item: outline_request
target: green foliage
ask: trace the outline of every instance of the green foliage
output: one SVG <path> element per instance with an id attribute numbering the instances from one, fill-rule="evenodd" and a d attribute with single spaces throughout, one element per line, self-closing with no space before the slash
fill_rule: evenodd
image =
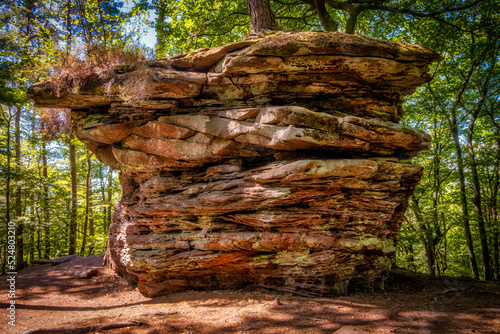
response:
<path id="1" fill-rule="evenodd" d="M 23 240 L 24 261 L 28 263 L 32 260 L 47 257 L 51 258 L 66 254 L 68 250 L 70 211 L 70 186 L 67 138 L 63 130 L 68 124 L 60 112 L 51 112 L 49 117 L 32 106 L 26 98 L 25 89 L 54 72 L 54 64 L 58 63 L 66 40 L 65 9 L 66 1 L 12 1 L 0 4 L 0 175 L 3 181 L 0 190 L 0 266 L 5 274 L 7 255 L 7 222 L 14 221 L 22 230 L 19 240 Z M 93 213 L 96 235 L 88 241 L 93 246 L 87 249 L 91 253 L 103 252 L 106 246 L 107 228 L 110 223 L 110 207 L 120 193 L 116 177 L 108 181 L 109 168 L 93 160 L 92 178 L 94 185 L 93 190 L 95 207 Z M 101 24 L 91 31 L 92 39 L 96 42 L 93 50 L 104 48 L 105 38 L 109 46 L 123 50 L 125 44 L 130 45 L 130 36 L 124 37 L 119 7 L 108 1 L 103 7 Z M 85 180 L 87 176 L 83 143 L 77 143 L 79 205 L 77 218 L 79 227 L 85 218 Z M 70 28 L 73 45 L 84 43 L 85 38 L 79 21 L 90 20 L 96 15 L 76 19 L 77 8 L 72 7 L 70 13 L 74 19 Z M 80 226 L 77 231 L 78 250 L 84 232 Z M 19 137 L 19 157 L 14 153 L 15 137 Z M 20 112 L 19 132 L 15 127 L 15 113 Z M 97 194 L 102 194 L 103 187 L 106 196 L 97 200 Z M 87 7 L 98 2 L 86 2 Z M 86 13 L 96 13 L 89 8 Z M 20 210 L 15 209 L 19 200 Z M 80 54 L 80 58 L 86 58 L 86 54 Z M 104 30 L 107 36 L 103 38 Z"/>
<path id="2" fill-rule="evenodd" d="M 472 239 L 471 249 L 475 251 L 478 264 L 483 261 L 481 252 L 484 246 L 480 242 L 480 218 L 472 202 L 475 193 L 472 186 L 473 167 L 477 167 L 481 190 L 483 220 L 486 220 L 486 235 L 490 253 L 494 255 L 494 248 L 498 249 L 498 223 L 496 215 L 491 215 L 498 194 L 494 191 L 498 166 L 498 148 L 495 144 L 497 134 L 492 120 L 498 119 L 500 74 L 498 64 L 500 37 L 498 24 L 491 24 L 500 11 L 499 4 L 491 1 L 482 1 L 475 10 L 446 15 L 446 23 L 429 20 L 415 20 L 409 24 L 411 35 L 397 33 L 397 39 L 414 42 L 433 48 L 443 55 L 444 60 L 432 69 L 434 80 L 428 85 L 407 99 L 405 123 L 425 130 L 433 136 L 433 145 L 430 151 L 421 154 L 415 161 L 425 167 L 425 173 L 406 214 L 406 221 L 401 234 L 398 263 L 403 266 L 409 264 L 404 255 L 409 244 L 420 245 L 414 259 L 419 270 L 441 274 L 472 276 L 471 267 L 469 263 L 469 251 L 465 241 L 466 231 L 464 221 L 469 220 Z M 472 139 L 471 148 L 466 145 L 473 113 L 477 116 L 475 126 L 470 135 Z M 460 186 L 459 161 L 463 164 L 465 188 L 463 192 Z M 429 263 L 429 247 L 433 248 L 437 259 L 433 264 Z M 456 130 L 458 137 L 458 145 L 454 145 L 452 129 Z M 467 217 L 461 199 L 462 193 L 466 198 Z M 461 158 L 456 149 L 461 149 Z M 476 162 L 471 161 L 472 153 Z"/>
<path id="3" fill-rule="evenodd" d="M 136 6 L 155 10 L 157 14 L 157 20 L 150 23 L 155 26 L 158 41 L 156 51 L 157 59 L 180 54 L 197 48 L 217 46 L 240 39 L 249 32 L 249 22 L 248 11 L 245 1 L 230 1 L 232 2 L 213 0 L 206 1 L 186 0 L 171 1 L 161 0 L 150 1 L 141 1 Z"/>

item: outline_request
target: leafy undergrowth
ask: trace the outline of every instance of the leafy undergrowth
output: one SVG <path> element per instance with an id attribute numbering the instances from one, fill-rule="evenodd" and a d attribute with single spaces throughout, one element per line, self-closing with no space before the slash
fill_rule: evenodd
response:
<path id="1" fill-rule="evenodd" d="M 83 326 L 131 321 L 145 322 L 149 325 L 97 331 L 101 333 L 329 333 L 500 333 L 500 286 L 498 282 L 480 282 L 466 279 L 450 278 L 438 278 L 397 269 L 391 272 L 385 291 L 370 293 L 361 293 L 335 298 L 306 298 L 264 289 L 252 288 L 235 291 L 190 291 L 154 298 L 146 298 L 102 265 L 102 255 L 86 258 L 79 257 L 57 266 L 45 265 L 28 268 L 19 272 L 16 279 L 16 327 L 9 326 L 6 320 L 7 294 L 2 294 L 0 298 L 1 315 L 0 333 L 22 333 L 28 329 L 54 327 Z M 73 271 L 83 268 L 99 268 L 98 275 L 86 280 L 74 278 Z M 7 282 L 4 275 L 1 282 Z"/>

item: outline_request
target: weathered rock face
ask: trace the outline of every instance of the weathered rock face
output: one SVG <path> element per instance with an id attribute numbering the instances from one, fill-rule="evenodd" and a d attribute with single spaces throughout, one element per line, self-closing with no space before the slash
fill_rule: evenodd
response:
<path id="1" fill-rule="evenodd" d="M 430 137 L 421 131 L 399 125 L 404 97 L 429 80 L 428 64 L 440 58 L 435 52 L 418 46 L 392 43 L 365 37 L 331 33 L 279 33 L 278 34 L 148 63 L 148 74 L 153 94 L 149 100 L 125 103 L 112 94 L 104 94 L 103 86 L 110 78 L 82 86 L 78 95 L 62 94 L 57 97 L 48 81 L 30 88 L 29 94 L 38 106 L 71 108 L 75 133 L 103 162 L 121 171 L 123 198 L 115 207 L 114 221 L 109 232 L 109 255 L 114 268 L 137 284 L 143 294 L 152 296 L 185 289 L 232 288 L 253 284 L 276 286 L 292 291 L 306 290 L 310 293 L 346 293 L 349 283 L 372 287 L 378 285 L 394 259 L 397 237 L 408 198 L 419 180 L 422 170 L 407 160 L 430 146 Z M 116 73 L 112 92 L 118 92 L 119 84 L 135 73 Z"/>

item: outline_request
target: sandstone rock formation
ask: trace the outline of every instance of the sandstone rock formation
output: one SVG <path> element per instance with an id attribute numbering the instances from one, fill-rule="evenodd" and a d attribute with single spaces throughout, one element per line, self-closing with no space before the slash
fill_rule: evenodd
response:
<path id="1" fill-rule="evenodd" d="M 115 206 L 113 223 L 109 231 L 109 255 L 114 268 L 137 285 L 143 294 L 153 296 L 179 290 L 233 288 L 256 284 L 315 294 L 345 293 L 349 285 L 372 287 L 379 285 L 394 259 L 398 234 L 408 199 L 420 178 L 422 168 L 411 164 L 409 159 L 430 146 L 430 137 L 423 132 L 400 125 L 403 97 L 431 79 L 427 72 L 429 63 L 440 58 L 434 51 L 418 46 L 388 42 L 366 37 L 336 33 L 299 32 L 275 34 L 210 49 L 204 49 L 170 59 L 146 62 L 145 68 L 118 69 L 110 77 L 85 80 L 78 94 L 56 93 L 50 80 L 30 87 L 29 95 L 38 106 L 71 108 L 75 133 L 103 162 L 120 171 L 124 199 Z M 147 77 L 149 96 L 147 100 L 120 100 L 120 85 L 138 74 Z"/>

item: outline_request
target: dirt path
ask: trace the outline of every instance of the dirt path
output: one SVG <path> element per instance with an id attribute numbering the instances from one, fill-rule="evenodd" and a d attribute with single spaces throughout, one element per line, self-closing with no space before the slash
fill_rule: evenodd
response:
<path id="1" fill-rule="evenodd" d="M 45 265 L 28 268 L 19 272 L 16 278 L 16 327 L 8 325 L 7 276 L 1 276 L 2 292 L 0 298 L 0 333 L 21 333 L 29 329 L 65 326 L 78 326 L 135 320 L 147 322 L 149 326 L 134 327 L 104 331 L 100 333 L 317 333 L 500 333 L 500 284 L 449 278 L 438 279 L 401 270 L 393 270 L 387 284 L 390 290 L 376 293 L 357 293 L 351 296 L 336 298 L 304 298 L 258 288 L 236 291 L 185 292 L 151 299 L 144 297 L 135 289 L 129 288 L 124 281 L 102 266 L 102 256 L 98 255 L 87 258 L 77 258 L 57 266 Z M 89 279 L 76 279 L 72 273 L 79 268 L 99 268 L 99 275 Z"/>

